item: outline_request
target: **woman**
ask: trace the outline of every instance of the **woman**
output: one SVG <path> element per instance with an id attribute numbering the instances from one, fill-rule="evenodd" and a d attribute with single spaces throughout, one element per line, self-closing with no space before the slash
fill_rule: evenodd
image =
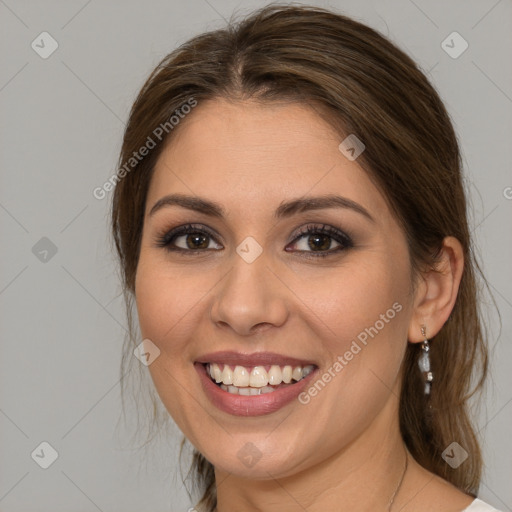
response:
<path id="1" fill-rule="evenodd" d="M 120 260 L 128 310 L 135 299 L 143 343 L 131 336 L 125 358 L 135 350 L 147 365 L 161 402 L 194 447 L 193 468 L 200 496 L 196 511 L 262 511 L 495 511 L 477 498 L 482 465 L 481 452 L 466 408 L 472 374 L 481 388 L 487 369 L 487 355 L 478 308 L 476 276 L 479 269 L 472 255 L 458 143 L 447 112 L 432 85 L 408 56 L 368 26 L 319 8 L 269 6 L 231 27 L 197 36 L 165 58 L 147 80 L 133 106 L 125 132 L 112 211 L 112 230 Z"/>

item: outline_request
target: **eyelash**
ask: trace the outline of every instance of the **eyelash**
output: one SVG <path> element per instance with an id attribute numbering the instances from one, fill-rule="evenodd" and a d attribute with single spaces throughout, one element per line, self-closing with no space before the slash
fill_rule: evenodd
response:
<path id="1" fill-rule="evenodd" d="M 353 247 L 353 242 L 350 236 L 343 232 L 337 229 L 325 224 L 321 226 L 310 224 L 301 229 L 297 234 L 291 243 L 295 243 L 306 235 L 320 234 L 326 235 L 340 244 L 340 247 L 333 250 L 323 251 L 297 251 L 304 253 L 311 253 L 306 258 L 326 257 Z M 162 235 L 157 236 L 156 243 L 158 247 L 164 248 L 168 251 L 173 252 L 194 254 L 211 250 L 212 249 L 185 249 L 171 246 L 172 242 L 180 236 L 191 234 L 198 234 L 205 235 L 213 239 L 217 243 L 215 236 L 212 232 L 204 227 L 197 227 L 192 224 L 188 224 L 171 230 Z"/>

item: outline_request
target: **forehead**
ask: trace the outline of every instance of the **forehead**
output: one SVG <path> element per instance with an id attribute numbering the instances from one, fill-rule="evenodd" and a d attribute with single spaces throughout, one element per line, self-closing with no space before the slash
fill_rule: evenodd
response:
<path id="1" fill-rule="evenodd" d="M 175 193 L 191 194 L 209 198 L 225 205 L 251 212 L 276 207 L 282 200 L 301 196 L 338 193 L 360 203 L 368 209 L 387 209 L 384 198 L 357 161 L 349 161 L 338 148 L 344 137 L 335 131 L 314 109 L 295 103 L 262 103 L 254 101 L 234 102 L 217 99 L 201 102 L 172 135 L 156 164 L 148 195 L 148 208 L 164 194 Z"/>

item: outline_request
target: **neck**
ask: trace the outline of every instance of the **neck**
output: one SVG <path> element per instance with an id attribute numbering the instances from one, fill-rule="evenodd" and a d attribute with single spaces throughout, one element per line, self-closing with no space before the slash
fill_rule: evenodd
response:
<path id="1" fill-rule="evenodd" d="M 328 510 L 351 511 L 356 510 L 394 512 L 393 506 L 398 500 L 407 452 L 400 434 L 395 399 L 393 404 L 388 404 L 382 412 L 360 436 L 328 459 L 299 473 L 282 477 L 275 474 L 264 480 L 252 480 L 224 472 L 216 467 L 215 474 L 217 485 L 217 512 L 239 511 L 294 512 L 299 509 L 306 509 L 310 512 L 324 512 Z"/>

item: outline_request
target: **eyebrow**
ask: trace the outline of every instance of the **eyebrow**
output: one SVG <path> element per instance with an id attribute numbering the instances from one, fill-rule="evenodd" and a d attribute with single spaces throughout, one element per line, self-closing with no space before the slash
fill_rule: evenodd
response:
<path id="1" fill-rule="evenodd" d="M 344 197 L 330 194 L 332 195 L 315 196 L 307 196 L 281 203 L 274 213 L 274 218 L 277 219 L 287 218 L 302 212 L 331 208 L 338 208 L 349 209 L 362 215 L 372 222 L 376 221 L 369 212 L 362 206 L 356 202 Z M 226 212 L 224 208 L 218 203 L 195 196 L 191 196 L 182 194 L 171 194 L 163 197 L 154 204 L 149 213 L 149 217 L 153 215 L 159 210 L 165 207 L 172 206 L 178 206 L 204 214 L 216 218 L 223 218 Z"/>

